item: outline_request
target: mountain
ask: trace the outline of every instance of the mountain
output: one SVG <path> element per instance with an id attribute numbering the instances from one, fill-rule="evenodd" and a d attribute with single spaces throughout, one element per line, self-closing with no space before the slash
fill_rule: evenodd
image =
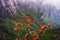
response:
<path id="1" fill-rule="evenodd" d="M 0 0 L 0 8 L 2 8 L 0 9 L 0 16 L 2 16 L 2 17 L 14 16 L 18 14 L 17 11 L 19 9 L 20 12 L 19 11 L 20 15 L 30 15 L 32 17 L 34 16 L 33 20 L 35 20 L 36 19 L 36 22 L 37 20 L 43 19 L 44 15 L 46 16 L 47 20 L 49 19 L 50 22 L 54 24 L 59 24 L 60 22 L 59 20 L 60 20 L 59 16 L 60 17 L 60 10 L 57 9 L 55 6 L 48 4 L 43 5 L 41 9 L 41 5 L 38 4 L 36 5 L 37 4 L 31 1 L 28 1 L 26 0 L 26 2 L 22 2 L 22 0 Z M 24 12 L 26 12 L 24 13 Z M 22 12 L 22 13 L 21 12 Z M 57 14 L 58 13 L 58 14 Z M 32 15 L 32 16 L 31 15 Z"/>
<path id="2" fill-rule="evenodd" d="M 14 0 L 0 0 L 0 16 L 1 16 L 5 17 L 12 16 L 16 15 L 17 11 L 17 2 Z"/>
<path id="3" fill-rule="evenodd" d="M 36 5 L 37 4 L 31 1 L 24 2 L 21 0 L 17 0 L 18 6 L 22 8 L 26 11 L 31 12 L 29 13 L 33 15 L 39 20 L 43 14 L 43 10 L 42 12 L 41 9 L 42 8 L 38 7 L 38 4 Z"/>
<path id="4" fill-rule="evenodd" d="M 60 20 L 59 16 L 60 18 L 60 10 L 59 10 L 54 6 L 50 4 L 46 4 L 42 7 L 44 7 L 46 14 L 47 19 L 49 19 L 51 23 L 52 22 L 54 24 L 55 24 L 59 25 L 60 23 L 59 19 Z"/>

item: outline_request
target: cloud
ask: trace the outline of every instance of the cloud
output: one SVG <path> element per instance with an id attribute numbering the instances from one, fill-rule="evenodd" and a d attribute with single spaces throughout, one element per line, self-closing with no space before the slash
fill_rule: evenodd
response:
<path id="1" fill-rule="evenodd" d="M 41 4 L 45 5 L 43 4 L 48 3 L 54 6 L 56 6 L 57 9 L 60 9 L 60 0 L 18 0 L 21 1 L 23 3 L 32 2 L 36 4 L 37 6 L 41 1 Z"/>
<path id="2" fill-rule="evenodd" d="M 56 6 L 57 9 L 60 9 L 60 0 L 45 0 L 44 4 L 45 3 L 48 3 L 54 6 Z"/>

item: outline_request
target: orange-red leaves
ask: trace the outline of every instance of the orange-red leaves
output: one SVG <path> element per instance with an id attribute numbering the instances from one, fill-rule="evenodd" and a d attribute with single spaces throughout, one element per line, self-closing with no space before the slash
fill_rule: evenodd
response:
<path id="1" fill-rule="evenodd" d="M 32 20 L 31 20 L 29 16 L 21 16 L 21 19 L 26 22 L 31 23 L 34 21 Z"/>
<path id="2" fill-rule="evenodd" d="M 42 33 L 43 32 L 45 28 L 50 28 L 51 25 L 49 24 L 45 26 L 44 25 L 40 25 L 40 33 Z"/>
<path id="3" fill-rule="evenodd" d="M 29 16 L 21 16 L 21 18 L 24 22 L 25 19 L 29 19 Z"/>
<path id="4" fill-rule="evenodd" d="M 36 40 L 36 34 L 31 34 L 32 38 L 32 40 Z"/>
<path id="5" fill-rule="evenodd" d="M 28 30 L 31 24 L 28 24 L 24 27 Z"/>
<path id="6" fill-rule="evenodd" d="M 16 27 L 20 26 L 19 27 L 23 26 L 23 24 L 22 23 L 18 23 L 17 22 Z"/>
<path id="7" fill-rule="evenodd" d="M 19 23 L 15 21 L 12 22 L 14 23 L 16 27 L 15 26 L 14 30 L 18 30 L 19 28 L 20 27 L 24 25 L 21 23 Z"/>
<path id="8" fill-rule="evenodd" d="M 15 21 L 13 21 L 13 24 L 17 24 L 17 22 Z"/>
<path id="9" fill-rule="evenodd" d="M 49 24 L 48 23 L 47 28 L 50 28 L 51 26 L 51 24 Z"/>
<path id="10" fill-rule="evenodd" d="M 15 28 L 13 29 L 17 31 L 18 29 L 19 28 Z"/>
<path id="11" fill-rule="evenodd" d="M 21 19 L 24 20 L 25 20 L 25 16 L 21 16 Z"/>
<path id="12" fill-rule="evenodd" d="M 46 27 L 42 25 L 40 25 L 40 32 L 44 32 L 43 31 Z"/>
<path id="13" fill-rule="evenodd" d="M 27 21 L 25 22 L 31 23 L 34 21 L 30 19 L 28 19 L 24 21 Z"/>

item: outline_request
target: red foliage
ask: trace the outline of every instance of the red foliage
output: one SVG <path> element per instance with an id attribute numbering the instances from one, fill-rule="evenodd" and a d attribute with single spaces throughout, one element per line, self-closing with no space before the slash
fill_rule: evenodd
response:
<path id="1" fill-rule="evenodd" d="M 31 23 L 34 21 L 30 19 L 28 19 L 24 21 L 27 21 L 25 22 Z"/>
<path id="2" fill-rule="evenodd" d="M 25 27 L 28 31 L 31 24 L 28 24 L 25 26 Z"/>
<path id="3" fill-rule="evenodd" d="M 14 23 L 16 27 L 15 26 L 14 30 L 18 30 L 19 28 L 20 27 L 24 25 L 21 23 L 19 23 L 15 21 L 13 21 L 13 25 Z"/>
<path id="4" fill-rule="evenodd" d="M 21 18 L 24 22 L 26 20 L 24 19 L 29 19 L 29 16 L 21 16 Z"/>
<path id="5" fill-rule="evenodd" d="M 46 27 L 46 28 L 50 28 L 51 24 L 48 24 Z"/>
<path id="6" fill-rule="evenodd" d="M 36 34 L 31 34 L 32 38 L 32 40 L 36 40 Z"/>
<path id="7" fill-rule="evenodd" d="M 21 16 L 21 19 L 24 20 L 25 20 L 25 16 Z"/>
<path id="8" fill-rule="evenodd" d="M 19 28 L 15 28 L 13 29 L 17 31 L 18 29 Z"/>
<path id="9" fill-rule="evenodd" d="M 40 33 L 42 33 L 43 32 L 45 28 L 50 28 L 51 25 L 49 24 L 45 26 L 44 25 L 40 25 Z"/>
<path id="10" fill-rule="evenodd" d="M 20 27 L 24 25 L 22 23 L 18 23 L 17 22 L 16 27 Z"/>
<path id="11" fill-rule="evenodd" d="M 15 21 L 11 22 L 14 24 L 17 24 L 17 22 Z"/>
<path id="12" fill-rule="evenodd" d="M 42 25 L 40 25 L 40 33 L 42 33 L 46 27 Z"/>
<path id="13" fill-rule="evenodd" d="M 25 40 L 27 40 L 25 36 L 24 39 Z"/>

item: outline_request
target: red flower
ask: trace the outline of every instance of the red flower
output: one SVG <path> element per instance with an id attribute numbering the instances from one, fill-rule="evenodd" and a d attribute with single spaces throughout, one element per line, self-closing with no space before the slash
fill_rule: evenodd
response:
<path id="1" fill-rule="evenodd" d="M 31 34 L 32 38 L 32 40 L 36 40 L 36 34 Z"/>
<path id="2" fill-rule="evenodd" d="M 46 26 L 40 25 L 40 33 L 42 33 L 43 32 L 45 28 L 50 28 L 51 25 L 49 24 Z"/>
<path id="3" fill-rule="evenodd" d="M 40 33 L 44 32 L 43 31 L 46 27 L 42 25 L 40 25 Z"/>

